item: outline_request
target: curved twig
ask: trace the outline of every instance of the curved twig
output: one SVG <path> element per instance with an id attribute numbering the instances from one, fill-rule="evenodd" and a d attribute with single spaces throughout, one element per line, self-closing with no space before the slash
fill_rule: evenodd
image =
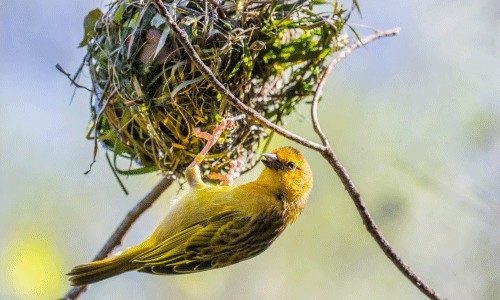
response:
<path id="1" fill-rule="evenodd" d="M 387 256 L 407 278 L 427 296 L 432 299 L 443 299 L 428 285 L 421 280 L 393 249 L 380 232 L 369 212 L 359 192 L 353 183 L 345 169 L 339 161 L 328 143 L 326 136 L 322 131 L 318 122 L 316 109 L 320 94 L 321 89 L 318 89 L 314 98 L 312 110 L 313 125 L 316 132 L 322 141 L 323 145 L 318 144 L 299 136 L 280 127 L 270 122 L 253 109 L 247 106 L 222 85 L 207 66 L 203 62 L 191 44 L 185 32 L 176 23 L 161 0 L 155 0 L 159 12 L 167 22 L 179 41 L 181 43 L 193 62 L 210 84 L 230 103 L 253 120 L 285 137 L 298 143 L 321 153 L 324 158 L 328 161 L 341 180 L 353 201 L 367 229 Z M 326 73 L 330 73 L 331 69 L 342 59 L 358 48 L 362 45 L 382 37 L 395 35 L 400 31 L 398 29 L 387 31 L 380 31 L 361 41 L 356 42 L 342 52 L 333 60 L 328 68 Z M 321 80 L 319 88 L 322 88 L 328 74 L 325 74 Z"/>
<path id="2" fill-rule="evenodd" d="M 379 245 L 388 258 L 396 265 L 401 272 L 425 294 L 432 299 L 441 299 L 441 297 L 429 286 L 422 281 L 419 277 L 401 258 L 394 250 L 379 230 L 367 208 L 360 194 L 343 166 L 337 158 L 330 146 L 327 138 L 320 126 L 317 115 L 317 104 L 321 95 L 324 85 L 331 71 L 335 65 L 359 47 L 377 39 L 388 36 L 397 35 L 401 30 L 396 29 L 385 31 L 377 31 L 373 34 L 351 45 L 332 60 L 319 81 L 311 106 L 311 116 L 314 129 L 322 141 L 324 145 L 331 150 L 322 154 L 330 164 L 341 180 L 349 194 L 351 198 L 354 202 L 366 228 Z"/>
<path id="3" fill-rule="evenodd" d="M 139 202 L 127 214 L 115 231 L 109 238 L 97 255 L 95 256 L 94 261 L 103 259 L 107 257 L 115 247 L 119 245 L 127 232 L 140 215 L 146 211 L 173 182 L 174 178 L 172 176 L 162 177 L 160 182 Z M 61 299 L 75 300 L 88 289 L 88 285 L 74 287 L 67 292 L 67 294 Z"/>
<path id="4" fill-rule="evenodd" d="M 332 70 L 339 62 L 358 48 L 380 38 L 391 36 L 399 34 L 400 30 L 399 28 L 383 31 L 378 30 L 374 33 L 362 39 L 357 41 L 339 53 L 330 63 L 321 77 L 315 92 L 311 106 L 311 115 L 313 127 L 325 147 L 330 147 L 327 137 L 321 129 L 320 124 L 318 120 L 317 113 L 317 106 L 323 90 L 324 85 Z"/>

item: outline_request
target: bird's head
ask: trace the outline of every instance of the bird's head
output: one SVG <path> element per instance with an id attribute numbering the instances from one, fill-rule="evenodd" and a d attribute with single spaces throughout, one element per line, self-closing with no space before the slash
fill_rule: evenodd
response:
<path id="1" fill-rule="evenodd" d="M 297 150 L 291 147 L 280 147 L 273 150 L 269 153 L 264 153 L 262 161 L 266 167 L 263 171 L 258 180 L 264 183 L 269 187 L 271 191 L 284 201 L 296 208 L 298 214 L 303 210 L 309 197 L 310 192 L 312 188 L 312 173 L 309 165 L 304 156 Z"/>

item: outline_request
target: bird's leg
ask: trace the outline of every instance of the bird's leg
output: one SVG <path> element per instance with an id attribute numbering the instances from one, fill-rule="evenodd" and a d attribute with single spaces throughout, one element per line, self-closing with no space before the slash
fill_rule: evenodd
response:
<path id="1" fill-rule="evenodd" d="M 223 181 L 223 185 L 227 186 L 231 185 L 234 179 L 240 176 L 239 169 L 243 166 L 244 162 L 242 160 L 238 159 L 239 160 L 231 160 L 230 163 L 230 168 L 227 174 L 225 175 L 217 173 L 212 172 L 207 176 L 211 179 Z"/>
<path id="2" fill-rule="evenodd" d="M 207 139 L 207 143 L 204 147 L 198 154 L 193 161 L 187 168 L 185 173 L 189 184 L 192 186 L 202 182 L 199 167 L 205 156 L 208 152 L 217 142 L 220 136 L 225 129 L 230 126 L 234 125 L 234 118 L 226 118 L 221 121 L 212 134 L 201 132 L 199 128 L 194 128 L 193 135 L 202 138 Z"/>
<path id="3" fill-rule="evenodd" d="M 198 165 L 202 162 L 205 156 L 208 152 L 217 142 L 222 132 L 228 127 L 234 124 L 234 118 L 226 118 L 221 121 L 212 134 L 205 132 L 201 132 L 199 128 L 194 128 L 193 135 L 199 137 L 206 139 L 208 142 L 195 158 L 192 163 L 188 167 L 188 169 Z"/>

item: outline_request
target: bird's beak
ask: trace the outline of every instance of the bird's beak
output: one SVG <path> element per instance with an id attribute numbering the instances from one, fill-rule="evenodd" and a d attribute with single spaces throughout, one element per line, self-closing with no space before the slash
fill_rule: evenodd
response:
<path id="1" fill-rule="evenodd" d="M 283 169 L 283 165 L 279 160 L 276 154 L 267 153 L 263 153 L 262 155 L 263 157 L 262 161 L 265 166 L 270 168 L 274 170 L 278 170 Z"/>

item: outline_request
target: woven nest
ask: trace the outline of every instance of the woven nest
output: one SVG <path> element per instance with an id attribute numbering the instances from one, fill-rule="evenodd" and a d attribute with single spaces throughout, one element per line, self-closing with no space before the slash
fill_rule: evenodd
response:
<path id="1" fill-rule="evenodd" d="M 95 139 L 116 155 L 137 163 L 138 167 L 131 164 L 128 170 L 119 169 L 115 162 L 114 168 L 121 173 L 130 174 L 159 170 L 182 177 L 184 170 L 207 142 L 193 135 L 193 129 L 198 126 L 201 131 L 212 132 L 222 118 L 239 115 L 238 111 L 228 103 L 208 84 L 158 12 L 153 1 L 112 1 L 104 14 L 97 10 L 91 11 L 85 20 L 85 37 L 80 46 L 87 46 L 87 61 L 93 86 L 91 124 Z M 275 124 L 282 124 L 284 117 L 292 113 L 298 104 L 313 95 L 319 76 L 324 72 L 326 58 L 346 45 L 346 37 L 339 38 L 349 13 L 339 4 L 297 0 L 255 1 L 186 0 L 164 3 L 178 24 L 188 35 L 191 43 L 216 77 L 235 95 Z M 213 147 L 202 164 L 202 171 L 223 173 L 228 170 L 230 160 L 239 159 L 244 161 L 243 171 L 252 168 L 255 162 L 254 153 L 269 140 L 270 136 L 265 128 L 244 117 L 223 133 L 220 143 Z M 313 12 L 320 3 L 326 12 Z"/>

